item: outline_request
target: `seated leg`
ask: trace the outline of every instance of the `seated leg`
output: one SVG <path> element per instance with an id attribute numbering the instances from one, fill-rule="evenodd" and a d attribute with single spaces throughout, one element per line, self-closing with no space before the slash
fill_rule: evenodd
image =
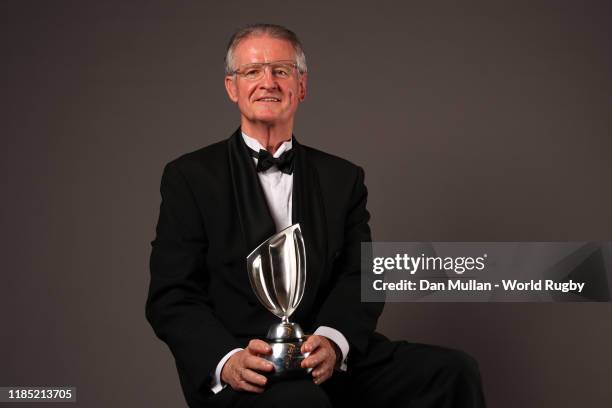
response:
<path id="1" fill-rule="evenodd" d="M 376 345 L 382 347 L 389 347 L 393 350 L 386 359 L 378 360 L 372 364 L 368 364 L 366 355 L 363 361 L 357 364 L 344 375 L 340 374 L 328 386 L 330 395 L 335 407 L 341 403 L 358 401 L 365 406 L 443 408 L 460 407 L 479 408 L 485 406 L 480 376 L 476 361 L 466 353 L 456 350 L 435 346 L 402 342 L 390 342 L 385 339 L 386 344 Z M 381 355 L 375 350 L 371 350 L 374 355 Z"/>
<path id="2" fill-rule="evenodd" d="M 296 408 L 327 408 L 332 406 L 326 393 L 319 386 L 315 384 L 309 379 L 305 380 L 295 380 L 285 381 L 270 385 L 266 389 L 263 393 L 259 394 L 243 392 L 237 392 L 231 389 L 225 389 L 218 394 L 212 397 L 209 401 L 209 405 L 216 407 L 247 408 L 285 408 L 289 407 Z"/>

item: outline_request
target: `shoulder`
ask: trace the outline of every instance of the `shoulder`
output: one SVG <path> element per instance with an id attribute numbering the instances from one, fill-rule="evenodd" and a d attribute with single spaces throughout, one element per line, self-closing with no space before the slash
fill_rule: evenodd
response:
<path id="1" fill-rule="evenodd" d="M 359 166 L 348 160 L 343 158 L 308 146 L 302 145 L 307 156 L 310 161 L 321 175 L 347 180 L 347 178 L 353 179 L 360 176 L 363 177 L 363 169 Z"/>
<path id="2" fill-rule="evenodd" d="M 308 146 L 302 145 L 307 156 L 317 168 L 328 170 L 333 170 L 343 172 L 354 173 L 360 170 L 361 167 L 346 159 L 320 150 Z"/>
<path id="3" fill-rule="evenodd" d="M 176 168 L 180 170 L 187 170 L 195 166 L 199 167 L 202 166 L 215 166 L 224 161 L 227 161 L 227 140 L 223 140 L 190 152 L 186 153 L 174 159 L 167 163 L 166 167 Z"/>
<path id="4" fill-rule="evenodd" d="M 180 176 L 187 179 L 195 179 L 222 177 L 225 172 L 229 172 L 228 155 L 228 140 L 223 140 L 184 154 L 167 163 L 164 168 L 164 175 L 171 176 Z"/>
<path id="5" fill-rule="evenodd" d="M 226 182 L 230 176 L 230 172 L 228 158 L 228 140 L 226 139 L 182 155 L 168 162 L 164 167 L 162 174 L 161 181 L 162 185 L 179 185 L 188 186 L 192 189 L 196 189 L 199 186 L 204 187 L 212 185 L 219 182 Z"/>

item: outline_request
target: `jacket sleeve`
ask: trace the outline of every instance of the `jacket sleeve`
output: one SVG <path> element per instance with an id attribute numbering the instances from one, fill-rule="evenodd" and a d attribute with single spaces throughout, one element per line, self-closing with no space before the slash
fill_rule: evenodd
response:
<path id="1" fill-rule="evenodd" d="M 354 182 L 346 214 L 343 246 L 339 255 L 333 265 L 334 284 L 329 294 L 325 300 L 316 319 L 315 326 L 329 326 L 341 332 L 347 339 L 350 345 L 349 359 L 355 352 L 364 353 L 371 335 L 375 330 L 378 318 L 382 311 L 384 303 L 371 303 L 361 302 L 361 242 L 371 242 L 371 233 L 368 223 L 370 216 L 366 208 L 367 198 L 367 189 L 364 183 L 364 173 L 361 168 L 357 168 L 357 174 L 354 178 Z"/>
<path id="2" fill-rule="evenodd" d="M 210 393 L 211 374 L 223 356 L 229 351 L 239 346 L 237 340 L 226 329 L 214 315 L 207 292 L 208 276 L 205 262 L 208 245 L 203 219 L 187 180 L 174 161 L 166 166 L 161 183 L 161 193 L 162 199 L 155 239 L 152 243 L 152 251 L 150 259 L 150 284 L 146 307 L 146 317 L 158 337 L 168 345 L 175 359 L 182 381 L 188 381 L 190 388 L 206 394 Z"/>

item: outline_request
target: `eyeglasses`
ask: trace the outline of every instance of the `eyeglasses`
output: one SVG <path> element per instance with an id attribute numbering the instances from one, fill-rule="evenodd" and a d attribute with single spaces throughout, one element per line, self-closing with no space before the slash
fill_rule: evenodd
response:
<path id="1" fill-rule="evenodd" d="M 261 79 L 264 75 L 266 66 L 268 66 L 273 76 L 279 79 L 288 79 L 297 73 L 297 64 L 293 61 L 273 61 L 275 62 L 261 63 L 257 63 L 247 64 L 234 71 L 233 74 L 237 74 L 249 81 L 253 81 Z"/>

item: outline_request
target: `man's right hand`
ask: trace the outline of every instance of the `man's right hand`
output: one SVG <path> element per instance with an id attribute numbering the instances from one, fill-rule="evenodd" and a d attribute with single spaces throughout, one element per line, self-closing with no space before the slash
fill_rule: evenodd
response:
<path id="1" fill-rule="evenodd" d="M 271 372 L 275 368 L 272 364 L 258 356 L 270 354 L 272 350 L 268 343 L 257 339 L 252 339 L 249 343 L 246 349 L 237 352 L 230 357 L 223 366 L 221 373 L 221 377 L 222 381 L 230 385 L 234 390 L 258 393 L 262 393 L 267 382 L 267 378 L 255 371 Z"/>

